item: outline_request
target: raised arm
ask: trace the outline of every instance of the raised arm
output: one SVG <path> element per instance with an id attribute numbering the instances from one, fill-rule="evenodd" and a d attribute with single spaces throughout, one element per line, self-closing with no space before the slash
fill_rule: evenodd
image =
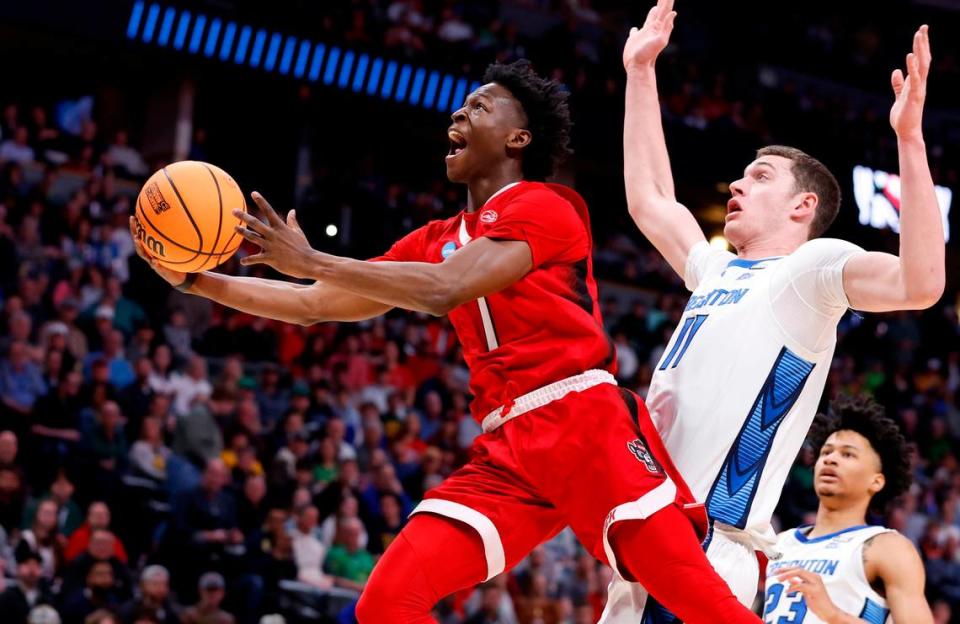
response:
<path id="1" fill-rule="evenodd" d="M 891 80 L 896 99 L 890 114 L 890 122 L 897 136 L 901 187 L 900 226 L 900 256 L 882 253 L 860 254 L 851 258 L 845 266 L 843 278 L 844 288 L 852 309 L 879 312 L 903 309 L 924 309 L 936 303 L 943 293 L 945 281 L 945 244 L 941 216 L 927 159 L 922 129 L 922 115 L 926 91 L 926 84 L 931 58 L 927 26 L 923 25 L 914 35 L 913 50 L 906 58 L 907 72 L 906 78 L 900 69 L 894 70 Z"/>
<path id="2" fill-rule="evenodd" d="M 661 119 L 661 113 L 655 73 L 655 63 L 658 55 L 667 45 L 676 14 L 672 9 L 674 0 L 659 0 L 657 5 L 651 9 L 642 29 L 633 28 L 624 48 L 623 61 L 627 77 L 624 128 L 624 173 L 627 203 L 630 214 L 641 231 L 680 276 L 684 276 L 687 256 L 691 246 L 705 239 L 702 230 L 689 210 L 676 200 L 672 174 Z"/>
<path id="3" fill-rule="evenodd" d="M 393 306 L 359 296 L 349 291 L 327 284 L 318 282 L 312 285 L 305 285 L 276 280 L 234 276 L 208 272 L 193 275 L 173 271 L 158 264 L 143 248 L 135 235 L 138 254 L 147 261 L 158 275 L 174 287 L 185 288 L 187 293 L 205 297 L 223 305 L 254 315 L 295 324 L 306 325 L 327 321 L 357 321 L 379 316 L 390 310 Z"/>

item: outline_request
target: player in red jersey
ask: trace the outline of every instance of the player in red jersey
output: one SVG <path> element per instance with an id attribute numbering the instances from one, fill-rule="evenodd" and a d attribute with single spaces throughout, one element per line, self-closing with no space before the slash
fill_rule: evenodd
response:
<path id="1" fill-rule="evenodd" d="M 410 521 L 377 564 L 356 609 L 362 623 L 431 623 L 430 610 L 440 598 L 509 570 L 536 546 L 569 524 L 589 551 L 647 587 L 658 600 L 690 623 L 759 622 L 735 597 L 712 569 L 699 546 L 698 532 L 706 529 L 703 506 L 696 504 L 663 448 L 640 398 L 615 386 L 614 348 L 602 324 L 592 272 L 590 227 L 586 204 L 571 188 L 542 182 L 568 153 L 570 118 L 561 85 L 538 77 L 526 62 L 489 67 L 484 82 L 452 117 L 446 163 L 449 180 L 468 185 L 468 209 L 450 219 L 432 222 L 401 239 L 385 255 L 370 262 L 338 257 L 312 250 L 291 212 L 285 223 L 259 194 L 253 196 L 267 222 L 237 212 L 245 222 L 240 234 L 262 248 L 243 264 L 265 263 L 290 276 L 317 280 L 313 286 L 205 273 L 195 278 L 153 267 L 178 288 L 254 314 L 301 323 L 369 318 L 397 307 L 451 317 L 471 372 L 472 412 L 486 432 L 476 440 L 469 463 L 427 494 Z"/>

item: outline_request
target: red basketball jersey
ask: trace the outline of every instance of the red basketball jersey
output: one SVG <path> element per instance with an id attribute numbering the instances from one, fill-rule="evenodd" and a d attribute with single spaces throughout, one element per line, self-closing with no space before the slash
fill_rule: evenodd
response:
<path id="1" fill-rule="evenodd" d="M 615 372 L 616 361 L 613 343 L 605 332 L 598 304 L 597 286 L 592 272 L 592 242 L 586 203 L 576 191 L 562 185 L 522 182 L 498 192 L 479 210 L 461 213 L 449 219 L 431 222 L 396 242 L 380 260 L 439 263 L 478 236 L 501 240 L 524 240 L 532 251 L 533 268 L 527 275 L 498 293 L 463 304 L 448 313 L 459 338 L 471 373 L 470 389 L 475 396 L 470 410 L 479 421 L 492 410 L 532 390 L 593 368 Z"/>

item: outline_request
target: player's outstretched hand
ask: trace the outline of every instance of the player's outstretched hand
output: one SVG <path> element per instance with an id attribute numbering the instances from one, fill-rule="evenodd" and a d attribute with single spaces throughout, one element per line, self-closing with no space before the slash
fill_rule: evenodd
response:
<path id="1" fill-rule="evenodd" d="M 144 259 L 158 275 L 172 286 L 177 287 L 184 283 L 187 278 L 187 274 L 169 269 L 159 264 L 155 258 L 149 254 L 144 245 L 138 231 L 138 226 L 135 219 L 132 215 L 129 219 L 130 232 L 133 239 L 137 255 Z"/>
<path id="2" fill-rule="evenodd" d="M 311 247 L 297 221 L 295 211 L 291 210 L 285 223 L 261 194 L 255 192 L 250 195 L 267 221 L 265 222 L 243 211 L 234 210 L 233 214 L 244 222 L 244 226 L 239 225 L 235 228 L 245 239 L 261 247 L 261 252 L 241 259 L 242 265 L 266 264 L 284 274 L 299 278 L 310 277 L 310 258 L 319 252 Z"/>
<path id="3" fill-rule="evenodd" d="M 901 69 L 894 70 L 891 76 L 891 84 L 896 97 L 890 113 L 890 123 L 899 139 L 922 138 L 922 116 L 926 93 L 927 78 L 931 62 L 931 56 L 927 24 L 918 29 L 913 38 L 912 50 L 906 57 L 906 77 Z"/>
<path id="4" fill-rule="evenodd" d="M 625 70 L 647 66 L 652 67 L 657 57 L 667 45 L 672 31 L 676 13 L 673 9 L 674 0 L 658 0 L 657 4 L 650 10 L 642 29 L 632 28 L 623 51 L 623 62 Z"/>

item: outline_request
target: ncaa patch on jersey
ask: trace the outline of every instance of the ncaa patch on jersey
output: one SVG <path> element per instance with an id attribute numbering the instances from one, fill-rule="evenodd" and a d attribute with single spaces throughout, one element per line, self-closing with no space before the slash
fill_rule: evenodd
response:
<path id="1" fill-rule="evenodd" d="M 647 448 L 646 444 L 640 439 L 636 439 L 627 443 L 627 448 L 635 457 L 639 461 L 644 464 L 648 471 L 656 474 L 660 473 L 660 468 L 656 461 Z"/>
<path id="2" fill-rule="evenodd" d="M 443 245 L 441 251 L 441 255 L 443 259 L 447 258 L 451 255 L 457 250 L 457 246 L 455 242 L 450 241 Z"/>
<path id="3" fill-rule="evenodd" d="M 481 213 L 479 218 L 481 222 L 489 224 L 495 222 L 498 218 L 498 213 L 493 210 L 486 210 Z"/>

